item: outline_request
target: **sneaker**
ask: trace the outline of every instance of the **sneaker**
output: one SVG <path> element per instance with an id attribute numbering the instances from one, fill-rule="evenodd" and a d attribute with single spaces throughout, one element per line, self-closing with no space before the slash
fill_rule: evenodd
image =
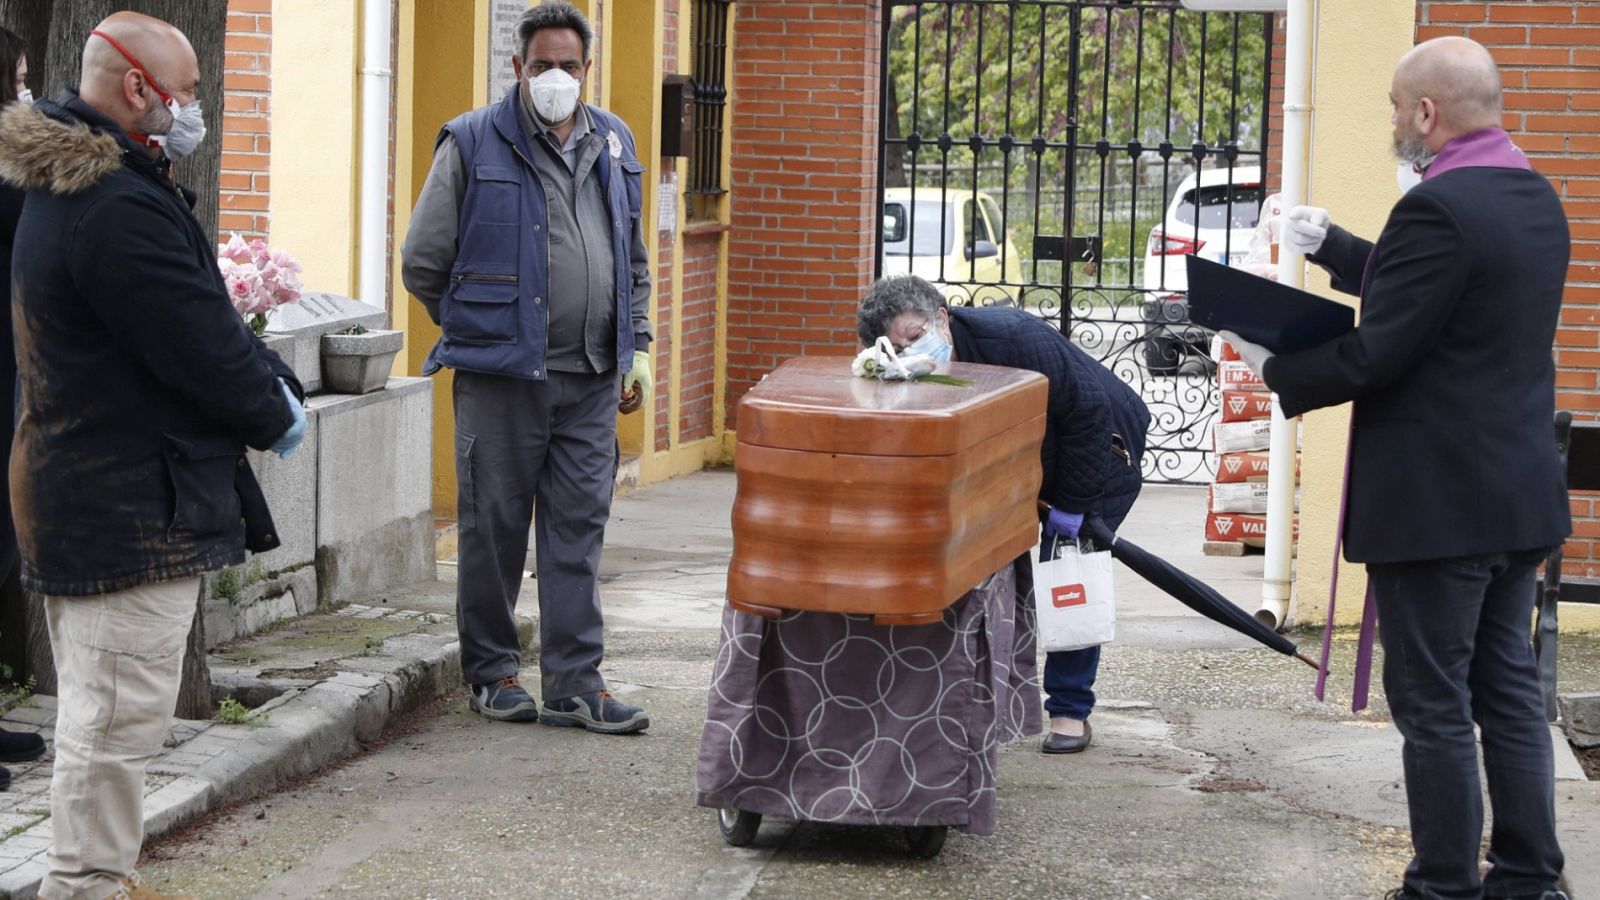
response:
<path id="1" fill-rule="evenodd" d="M 122 881 L 120 889 L 107 900 L 197 900 L 194 894 L 163 893 L 150 888 L 137 873 L 132 873 Z"/>
<path id="2" fill-rule="evenodd" d="M 547 701 L 540 710 L 540 721 L 544 724 L 563 727 L 582 727 L 589 731 L 607 734 L 624 734 L 637 732 L 648 728 L 649 720 L 644 710 L 621 702 L 613 698 L 607 690 L 600 691 L 555 701 Z"/>
<path id="3" fill-rule="evenodd" d="M 1409 886 L 1404 886 L 1388 891 L 1384 896 L 1384 900 L 1421 900 L 1421 895 L 1412 890 Z"/>
<path id="4" fill-rule="evenodd" d="M 529 722 L 539 720 L 538 704 L 520 685 L 516 676 L 508 676 L 494 683 L 473 686 L 470 702 L 471 709 L 483 716 L 493 720 L 513 722 Z"/>
<path id="5" fill-rule="evenodd" d="M 35 733 L 10 731 L 0 727 L 0 762 L 26 762 L 40 759 L 46 753 L 46 744 L 43 738 Z"/>

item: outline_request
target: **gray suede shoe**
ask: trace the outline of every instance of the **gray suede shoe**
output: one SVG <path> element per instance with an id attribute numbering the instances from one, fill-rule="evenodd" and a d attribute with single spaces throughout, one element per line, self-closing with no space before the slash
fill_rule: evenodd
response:
<path id="1" fill-rule="evenodd" d="M 539 715 L 536 701 L 520 685 L 515 675 L 490 684 L 472 686 L 470 705 L 472 709 L 487 718 L 499 721 L 518 722 L 536 722 Z"/>
<path id="2" fill-rule="evenodd" d="M 581 727 L 591 732 L 606 734 L 627 734 L 641 731 L 649 727 L 649 719 L 643 709 L 615 700 L 608 691 L 603 690 L 575 697 L 546 702 L 540 712 L 540 723 L 548 725 L 566 727 Z"/>

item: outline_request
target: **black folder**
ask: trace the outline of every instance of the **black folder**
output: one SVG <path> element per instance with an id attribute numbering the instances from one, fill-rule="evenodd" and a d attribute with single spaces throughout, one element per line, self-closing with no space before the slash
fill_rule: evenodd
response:
<path id="1" fill-rule="evenodd" d="M 1276 353 L 1294 352 L 1319 346 L 1354 329 L 1354 309 L 1337 302 L 1190 254 L 1187 258 L 1189 316 L 1191 321 L 1216 331 L 1229 330 Z"/>

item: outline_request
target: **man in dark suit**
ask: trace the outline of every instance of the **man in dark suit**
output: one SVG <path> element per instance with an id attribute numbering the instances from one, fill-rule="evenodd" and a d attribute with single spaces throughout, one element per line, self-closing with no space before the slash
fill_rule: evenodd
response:
<path id="1" fill-rule="evenodd" d="M 1403 898 L 1564 897 L 1555 887 L 1564 862 L 1554 829 L 1552 749 L 1529 638 L 1536 566 L 1571 531 L 1564 477 L 1553 439 L 1554 371 L 1551 352 L 1569 257 L 1568 225 L 1555 193 L 1501 129 L 1501 78 L 1488 51 L 1466 38 L 1442 38 L 1418 45 L 1397 65 L 1391 93 L 1396 154 L 1425 173 L 1421 182 L 1400 198 L 1375 246 L 1331 225 L 1325 211 L 1300 206 L 1288 213 L 1283 244 L 1329 270 L 1336 288 L 1362 296 L 1360 327 L 1313 350 L 1278 355 L 1225 334 L 1280 399 L 1286 416 L 1353 401 L 1345 558 L 1366 564 L 1382 627 L 1385 693 L 1401 735 L 1414 853 L 1402 888 L 1390 895 Z M 1480 879 L 1478 855 L 1484 822 L 1473 723 L 1480 725 L 1494 825 L 1488 853 L 1489 873 Z"/>

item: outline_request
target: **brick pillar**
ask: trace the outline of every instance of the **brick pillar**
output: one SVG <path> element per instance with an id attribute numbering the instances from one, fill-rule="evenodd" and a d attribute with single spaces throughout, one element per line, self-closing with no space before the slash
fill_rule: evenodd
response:
<path id="1" fill-rule="evenodd" d="M 1600 0 L 1524 0 L 1520 2 L 1438 2 L 1423 0 L 1417 7 L 1417 40 L 1446 35 L 1465 35 L 1487 46 L 1500 64 L 1504 78 L 1504 125 L 1541 174 L 1549 177 L 1566 207 L 1572 234 L 1572 256 L 1559 331 L 1554 350 L 1557 367 L 1557 408 L 1572 410 L 1578 419 L 1600 418 L 1600 69 Z M 1573 494 L 1574 534 L 1566 549 L 1566 572 L 1590 576 L 1600 574 L 1600 523 L 1592 494 Z"/>
<path id="2" fill-rule="evenodd" d="M 728 293 L 727 423 L 734 428 L 737 401 L 750 386 L 784 360 L 804 354 L 846 355 L 855 352 L 854 313 L 874 274 L 880 18 L 879 0 L 741 0 L 735 22 L 731 111 L 732 166 Z"/>
<path id="3" fill-rule="evenodd" d="M 1271 33 L 1271 76 L 1268 93 L 1268 151 L 1264 173 L 1265 190 L 1268 195 L 1281 191 L 1281 172 L 1283 153 L 1283 132 L 1287 30 L 1287 13 L 1273 14 L 1273 27 Z"/>
<path id="4" fill-rule="evenodd" d="M 223 115 L 221 139 L 223 143 L 220 180 L 219 224 L 220 238 L 236 232 L 247 238 L 269 237 L 269 209 L 271 0 L 229 0 L 225 44 Z"/>

